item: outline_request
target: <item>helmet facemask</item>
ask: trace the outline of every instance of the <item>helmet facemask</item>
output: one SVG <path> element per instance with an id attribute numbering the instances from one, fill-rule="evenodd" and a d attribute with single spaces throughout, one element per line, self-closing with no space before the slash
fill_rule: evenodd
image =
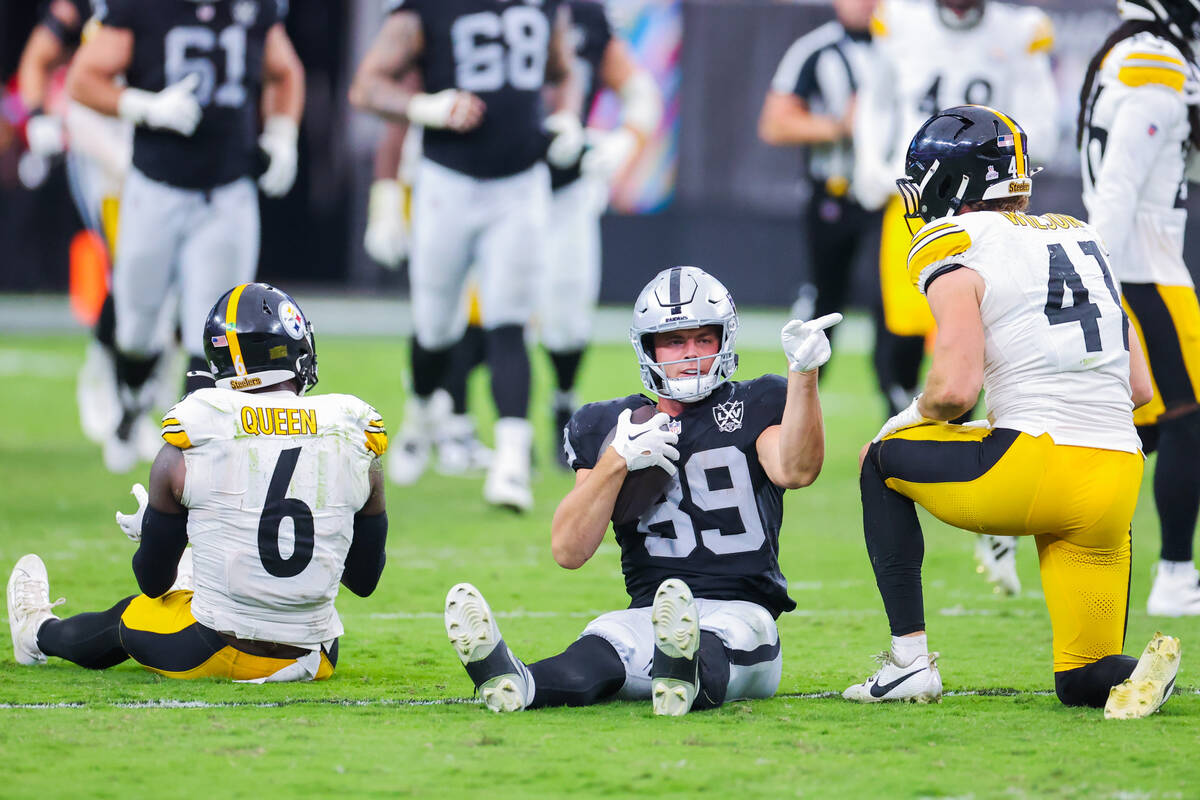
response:
<path id="1" fill-rule="evenodd" d="M 983 17 L 985 0 L 936 0 L 937 10 L 940 20 L 945 26 L 954 30 L 967 30 L 979 24 Z"/>

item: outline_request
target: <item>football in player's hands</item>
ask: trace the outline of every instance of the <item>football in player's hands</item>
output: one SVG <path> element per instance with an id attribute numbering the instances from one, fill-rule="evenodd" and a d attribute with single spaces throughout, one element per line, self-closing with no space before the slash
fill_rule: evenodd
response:
<path id="1" fill-rule="evenodd" d="M 615 502 L 611 519 L 617 524 L 625 524 L 637 520 L 662 497 L 672 479 L 672 474 L 660 466 L 649 466 L 627 472 Z M 643 425 L 653 419 L 658 412 L 654 405 L 646 405 L 633 409 L 629 416 L 629 422 L 638 425 Z M 601 453 L 605 452 L 614 442 L 619 430 L 622 426 L 619 422 L 608 434 L 601 448 Z M 671 451 L 677 459 L 678 453 L 671 447 Z M 659 428 L 665 432 L 665 424 Z"/>

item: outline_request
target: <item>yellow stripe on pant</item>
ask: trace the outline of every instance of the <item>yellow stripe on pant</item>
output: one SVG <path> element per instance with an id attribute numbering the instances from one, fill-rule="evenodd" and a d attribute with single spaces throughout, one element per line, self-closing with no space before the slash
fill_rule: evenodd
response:
<path id="1" fill-rule="evenodd" d="M 1144 464 L 1142 454 L 1055 444 L 1048 434 L 1035 437 L 1021 432 L 988 471 L 970 481 L 929 481 L 930 465 L 951 464 L 961 458 L 962 445 L 983 442 L 994 431 L 947 424 L 927 424 L 899 431 L 884 439 L 879 454 L 887 487 L 916 502 L 947 524 L 979 533 L 1034 536 L 1037 543 L 1043 589 L 1053 628 L 1054 671 L 1072 669 L 1122 651 L 1130 574 L 1130 524 L 1136 504 Z M 889 448 L 888 444 L 903 442 L 928 443 L 920 448 Z M 904 478 L 919 461 L 922 482 Z"/>
<path id="2" fill-rule="evenodd" d="M 913 285 L 909 278 L 907 259 L 913 236 L 905 219 L 905 210 L 902 198 L 893 196 L 886 207 L 883 219 L 880 252 L 880 286 L 885 325 L 891 333 L 902 336 L 924 336 L 934 329 L 934 320 L 927 301 Z"/>
<path id="3" fill-rule="evenodd" d="M 295 659 L 273 658 L 246 653 L 228 644 L 214 632 L 198 624 L 191 612 L 192 591 L 172 591 L 158 598 L 139 595 L 132 600 L 122 615 L 120 628 L 122 643 L 129 655 L 146 669 L 171 678 L 188 679 L 213 677 L 237 680 L 251 680 L 268 677 L 295 663 Z M 322 652 L 316 681 L 331 677 L 334 668 L 326 653 Z"/>

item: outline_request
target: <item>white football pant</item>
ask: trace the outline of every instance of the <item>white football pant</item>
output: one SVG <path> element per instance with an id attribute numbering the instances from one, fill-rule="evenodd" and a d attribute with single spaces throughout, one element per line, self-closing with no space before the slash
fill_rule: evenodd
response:
<path id="1" fill-rule="evenodd" d="M 600 217 L 607 202 L 608 189 L 604 181 L 584 176 L 552 193 L 550 206 L 548 238 L 549 250 L 548 267 L 539 285 L 537 311 L 540 341 L 549 350 L 555 352 L 583 350 L 590 342 L 594 315 L 600 289 L 601 268 Z"/>

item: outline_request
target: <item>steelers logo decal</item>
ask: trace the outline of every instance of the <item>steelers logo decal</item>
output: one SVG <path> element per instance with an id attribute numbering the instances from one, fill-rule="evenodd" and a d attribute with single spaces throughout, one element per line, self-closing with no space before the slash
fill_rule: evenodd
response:
<path id="1" fill-rule="evenodd" d="M 306 326 L 305 322 L 298 308 L 292 303 L 288 301 L 282 301 L 277 310 L 280 322 L 288 335 L 297 340 L 304 338 Z"/>

